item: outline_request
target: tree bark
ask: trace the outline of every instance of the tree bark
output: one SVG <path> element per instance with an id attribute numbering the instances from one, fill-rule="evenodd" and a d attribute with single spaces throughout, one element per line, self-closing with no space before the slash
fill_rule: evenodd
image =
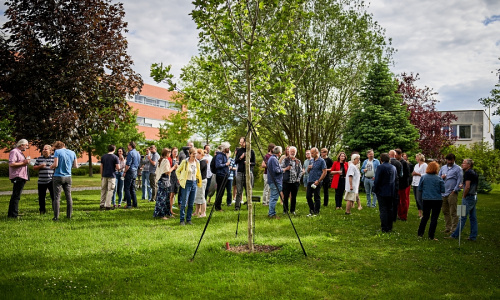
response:
<path id="1" fill-rule="evenodd" d="M 89 163 L 89 177 L 93 177 L 92 159 L 92 150 L 89 146 L 87 150 L 88 151 Z"/>

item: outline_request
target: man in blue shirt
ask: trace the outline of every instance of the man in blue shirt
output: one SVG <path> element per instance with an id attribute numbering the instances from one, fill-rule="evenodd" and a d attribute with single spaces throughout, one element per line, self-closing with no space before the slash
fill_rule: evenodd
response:
<path id="1" fill-rule="evenodd" d="M 438 174 L 444 181 L 445 185 L 445 193 L 442 194 L 443 200 L 442 209 L 445 219 L 445 228 L 444 233 L 451 233 L 455 231 L 458 224 L 457 207 L 458 197 L 458 193 L 460 190 L 460 184 L 462 181 L 462 170 L 459 166 L 454 163 L 456 158 L 454 154 L 451 153 L 446 156 L 447 165 L 442 166 Z"/>
<path id="2" fill-rule="evenodd" d="M 367 159 L 362 163 L 361 169 L 364 179 L 364 187 L 366 192 L 367 202 L 367 207 L 376 207 L 377 200 L 376 195 L 373 190 L 373 187 L 375 178 L 375 174 L 377 169 L 380 164 L 379 160 L 374 158 L 374 151 L 371 149 L 367 151 Z M 370 200 L 373 195 L 373 201 Z"/>
<path id="3" fill-rule="evenodd" d="M 397 171 L 395 166 L 391 164 L 389 154 L 383 152 L 380 157 L 382 164 L 378 166 L 375 175 L 373 191 L 377 196 L 379 204 L 379 208 L 382 232 L 388 232 L 392 231 L 394 218 L 393 217 L 393 202 L 396 192 L 396 185 Z"/>
<path id="4" fill-rule="evenodd" d="M 320 184 L 325 177 L 327 173 L 327 168 L 326 163 L 323 158 L 319 157 L 319 150 L 315 147 L 311 149 L 311 154 L 312 158 L 308 167 L 309 174 L 307 187 L 306 198 L 309 206 L 310 212 L 307 216 L 310 217 L 316 216 L 320 211 L 321 200 L 320 193 Z M 314 196 L 314 203 L 313 200 L 313 194 Z"/>
<path id="5" fill-rule="evenodd" d="M 67 218 L 70 219 L 72 215 L 72 200 L 71 191 L 72 177 L 71 168 L 78 168 L 77 164 L 76 155 L 73 151 L 66 149 L 65 144 L 60 141 L 54 143 L 55 154 L 54 152 L 54 162 L 51 168 L 55 170 L 53 177 L 54 200 L 53 202 L 54 216 L 53 220 L 56 221 L 59 219 L 60 197 L 62 189 L 64 189 L 67 205 Z"/>
<path id="6" fill-rule="evenodd" d="M 127 210 L 133 207 L 137 207 L 137 200 L 135 188 L 135 180 L 137 176 L 137 172 L 140 162 L 140 153 L 136 150 L 136 146 L 135 142 L 131 141 L 128 145 L 128 152 L 126 160 L 126 164 L 124 174 L 125 178 L 124 182 L 125 198 L 127 202 Z"/>
<path id="7" fill-rule="evenodd" d="M 269 159 L 267 163 L 267 182 L 269 186 L 270 193 L 269 202 L 269 208 L 268 217 L 271 218 L 280 219 L 276 214 L 276 210 L 275 210 L 277 202 L 280 196 L 281 191 L 282 191 L 283 171 L 281 168 L 278 160 L 281 155 L 282 151 L 282 146 L 275 146 L 272 151 L 273 155 Z"/>

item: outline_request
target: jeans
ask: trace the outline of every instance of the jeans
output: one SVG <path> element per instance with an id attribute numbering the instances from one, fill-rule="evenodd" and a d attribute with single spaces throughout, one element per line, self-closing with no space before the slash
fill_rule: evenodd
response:
<path id="1" fill-rule="evenodd" d="M 418 236 L 424 236 L 425 228 L 430 216 L 431 221 L 430 223 L 428 235 L 429 239 L 434 239 L 436 229 L 440 211 L 442 204 L 442 200 L 423 200 L 423 216 L 420 223 L 418 230 Z"/>
<path id="2" fill-rule="evenodd" d="M 183 222 L 185 219 L 187 222 L 191 221 L 193 210 L 194 201 L 195 199 L 197 186 L 196 185 L 196 181 L 188 180 L 187 180 L 184 188 L 183 191 L 180 208 L 180 222 Z M 185 211 L 185 210 L 187 204 L 187 215 Z"/>
<path id="3" fill-rule="evenodd" d="M 135 180 L 137 176 L 137 170 L 135 170 L 129 169 L 126 173 L 124 183 L 125 199 L 127 202 L 127 208 L 131 207 L 133 204 L 133 207 L 137 207 L 137 200 L 135 188 Z"/>
<path id="4" fill-rule="evenodd" d="M 291 193 L 290 206 L 290 213 L 294 213 L 296 208 L 296 199 L 298 191 L 300 184 L 299 182 L 289 183 L 287 182 L 283 184 L 283 195 L 284 193 L 283 209 L 285 213 L 288 212 L 289 207 L 288 204 L 288 197 L 289 199 Z"/>
<path id="5" fill-rule="evenodd" d="M 235 208 L 240 208 L 241 202 L 242 202 L 242 198 L 243 188 L 245 188 L 245 192 L 247 192 L 246 187 L 246 174 L 241 172 L 238 172 L 236 178 L 236 187 L 237 191 L 236 196 L 236 201 Z M 254 180 L 253 173 L 250 173 L 251 179 L 250 177 L 251 185 L 253 188 Z"/>
<path id="6" fill-rule="evenodd" d="M 118 192 L 118 204 L 121 205 L 123 196 L 124 184 L 124 180 L 120 178 L 123 176 L 123 172 L 115 172 L 115 176 L 116 180 L 115 183 L 115 187 L 112 198 L 112 205 L 115 205 L 115 197 Z"/>
<path id="7" fill-rule="evenodd" d="M 232 192 L 233 180 L 227 180 L 226 185 L 227 197 L 226 202 L 227 206 L 230 206 L 232 203 Z"/>
<path id="8" fill-rule="evenodd" d="M 71 218 L 72 214 L 72 205 L 73 203 L 71 193 L 71 188 L 72 180 L 71 176 L 60 177 L 58 176 L 54 176 L 53 179 L 54 199 L 53 204 L 54 218 L 59 219 L 60 199 L 62 189 L 64 189 L 66 199 L 67 207 L 67 218 Z"/>
<path id="9" fill-rule="evenodd" d="M 335 197 L 336 207 L 342 207 L 342 202 L 345 189 L 345 177 L 340 177 L 338 183 L 337 189 L 335 191 Z"/>
<path id="10" fill-rule="evenodd" d="M 393 197 L 387 197 L 379 196 L 378 199 L 381 224 L 381 228 L 382 232 L 388 232 L 392 231 L 393 225 Z"/>
<path id="11" fill-rule="evenodd" d="M 311 214 L 319 214 L 320 210 L 321 201 L 320 194 L 320 186 L 317 186 L 317 187 L 313 189 L 311 185 L 315 182 L 309 182 L 307 188 L 306 197 L 307 201 L 310 211 Z M 314 197 L 314 203 L 313 200 L 313 195 Z M 339 188 L 340 190 L 340 185 Z"/>
<path id="12" fill-rule="evenodd" d="M 13 179 L 12 178 L 13 186 L 13 191 L 10 199 L 8 211 L 8 217 L 15 218 L 17 218 L 18 214 L 18 209 L 20 198 L 21 195 L 25 184 L 27 180 L 17 177 Z"/>
<path id="13" fill-rule="evenodd" d="M 280 196 L 280 192 L 282 191 L 282 185 L 279 184 L 275 185 L 274 183 L 269 185 L 270 190 L 269 209 L 268 216 L 271 217 L 276 215 L 276 210 L 275 210 L 277 202 Z"/>
<path id="14" fill-rule="evenodd" d="M 422 192 L 418 190 L 418 186 L 413 186 L 413 189 L 415 201 L 417 205 L 417 209 L 419 210 L 423 210 L 422 196 Z"/>
<path id="15" fill-rule="evenodd" d="M 151 189 L 149 177 L 149 171 L 144 171 L 143 169 L 142 174 L 142 200 L 150 200 L 149 198 L 151 195 Z"/>
<path id="16" fill-rule="evenodd" d="M 478 226 L 476 214 L 477 195 L 468 195 L 462 199 L 462 205 L 466 205 L 466 215 L 461 217 L 459 227 L 458 225 L 456 229 L 451 236 L 457 239 L 461 231 L 464 227 L 466 223 L 467 216 L 469 216 L 471 226 L 469 238 L 471 240 L 476 240 L 478 232 Z"/>
<path id="17" fill-rule="evenodd" d="M 265 205 L 269 205 L 270 189 L 270 187 L 268 183 L 267 182 L 267 174 L 263 174 L 264 183 L 264 187 L 262 199 L 262 204 Z"/>
<path id="18" fill-rule="evenodd" d="M 366 192 L 367 202 L 367 207 L 376 207 L 377 198 L 375 194 L 373 192 L 374 181 L 373 178 L 369 178 L 365 177 L 364 182 L 364 187 Z M 372 203 L 371 198 L 373 195 L 373 201 Z"/>
<path id="19" fill-rule="evenodd" d="M 39 183 L 38 185 L 39 205 L 39 209 L 40 213 L 45 213 L 46 211 L 46 192 L 48 188 L 51 200 L 51 204 L 52 203 L 54 199 L 53 182 L 43 184 Z"/>

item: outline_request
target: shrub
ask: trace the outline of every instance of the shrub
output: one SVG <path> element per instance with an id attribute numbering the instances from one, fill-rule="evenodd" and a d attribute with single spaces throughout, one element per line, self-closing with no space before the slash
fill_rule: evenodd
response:
<path id="1" fill-rule="evenodd" d="M 9 177 L 9 167 L 8 163 L 1 163 L 0 166 L 0 177 Z M 38 177 L 38 171 L 33 169 L 33 166 L 29 165 L 28 164 L 29 176 L 30 177 Z"/>

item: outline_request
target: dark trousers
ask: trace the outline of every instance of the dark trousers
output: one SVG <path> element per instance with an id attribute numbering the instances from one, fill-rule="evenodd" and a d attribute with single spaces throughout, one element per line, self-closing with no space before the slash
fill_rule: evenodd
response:
<path id="1" fill-rule="evenodd" d="M 285 182 L 287 183 L 283 183 L 283 192 L 284 196 L 283 211 L 286 212 L 288 211 L 288 200 L 291 193 L 290 204 L 290 211 L 291 213 L 295 212 L 296 206 L 296 199 L 300 183 L 298 182 L 293 183 L 289 183 Z"/>
<path id="2" fill-rule="evenodd" d="M 127 208 L 133 206 L 133 207 L 137 207 L 137 200 L 135 186 L 135 182 L 137 175 L 137 170 L 133 170 L 129 169 L 125 174 L 124 185 L 125 199 L 127 203 Z"/>
<path id="3" fill-rule="evenodd" d="M 213 177 L 216 175 L 213 175 L 213 176 L 209 178 L 207 178 L 207 183 L 204 195 L 204 198 L 206 201 L 207 197 L 207 196 L 209 192 L 209 190 L 211 183 L 212 178 Z"/>
<path id="4" fill-rule="evenodd" d="M 313 189 L 311 186 L 314 182 L 308 182 L 307 187 L 306 197 L 309 208 L 311 213 L 315 214 L 319 214 L 320 210 L 321 203 L 320 190 L 320 185 Z M 313 200 L 313 196 L 314 198 L 314 203 Z"/>
<path id="5" fill-rule="evenodd" d="M 224 191 L 225 191 L 227 187 L 227 183 L 226 177 L 228 176 L 220 175 L 216 175 L 217 189 L 216 199 L 214 205 L 216 210 L 221 210 L 222 208 L 222 199 L 224 195 Z M 226 182 L 225 184 L 223 184 L 225 180 Z"/>
<path id="6" fill-rule="evenodd" d="M 18 177 L 12 179 L 13 185 L 13 190 L 9 204 L 8 213 L 8 217 L 13 218 L 17 218 L 18 214 L 18 208 L 20 199 L 26 180 Z"/>
<path id="7" fill-rule="evenodd" d="M 385 197 L 377 195 L 377 199 L 379 203 L 379 211 L 380 215 L 381 225 L 382 232 L 389 232 L 392 230 L 393 226 L 393 197 Z"/>
<path id="8" fill-rule="evenodd" d="M 337 188 L 335 191 L 335 197 L 336 207 L 342 207 L 342 202 L 345 189 L 345 178 L 339 178 L 339 180 Z"/>
<path id="9" fill-rule="evenodd" d="M 395 195 L 392 199 L 393 203 L 392 212 L 393 222 L 396 222 L 398 215 L 398 211 L 399 201 L 400 203 L 399 197 L 398 190 L 395 190 Z"/>
<path id="10" fill-rule="evenodd" d="M 38 185 L 39 207 L 40 214 L 41 213 L 46 213 L 46 192 L 48 188 L 51 199 L 51 203 L 53 203 L 54 199 L 53 183 L 51 182 L 49 183 L 41 184 L 40 182 Z"/>
<path id="11" fill-rule="evenodd" d="M 441 209 L 443 200 L 423 200 L 423 216 L 420 223 L 418 230 L 418 236 L 423 236 L 424 234 L 427 223 L 430 217 L 431 221 L 430 223 L 428 235 L 429 239 L 434 239 L 438 219 Z"/>
<path id="12" fill-rule="evenodd" d="M 329 191 L 331 184 L 331 180 L 329 180 L 329 176 L 327 175 L 322 182 L 321 187 L 322 185 L 323 191 L 323 204 L 324 206 L 328 206 L 329 200 Z"/>

